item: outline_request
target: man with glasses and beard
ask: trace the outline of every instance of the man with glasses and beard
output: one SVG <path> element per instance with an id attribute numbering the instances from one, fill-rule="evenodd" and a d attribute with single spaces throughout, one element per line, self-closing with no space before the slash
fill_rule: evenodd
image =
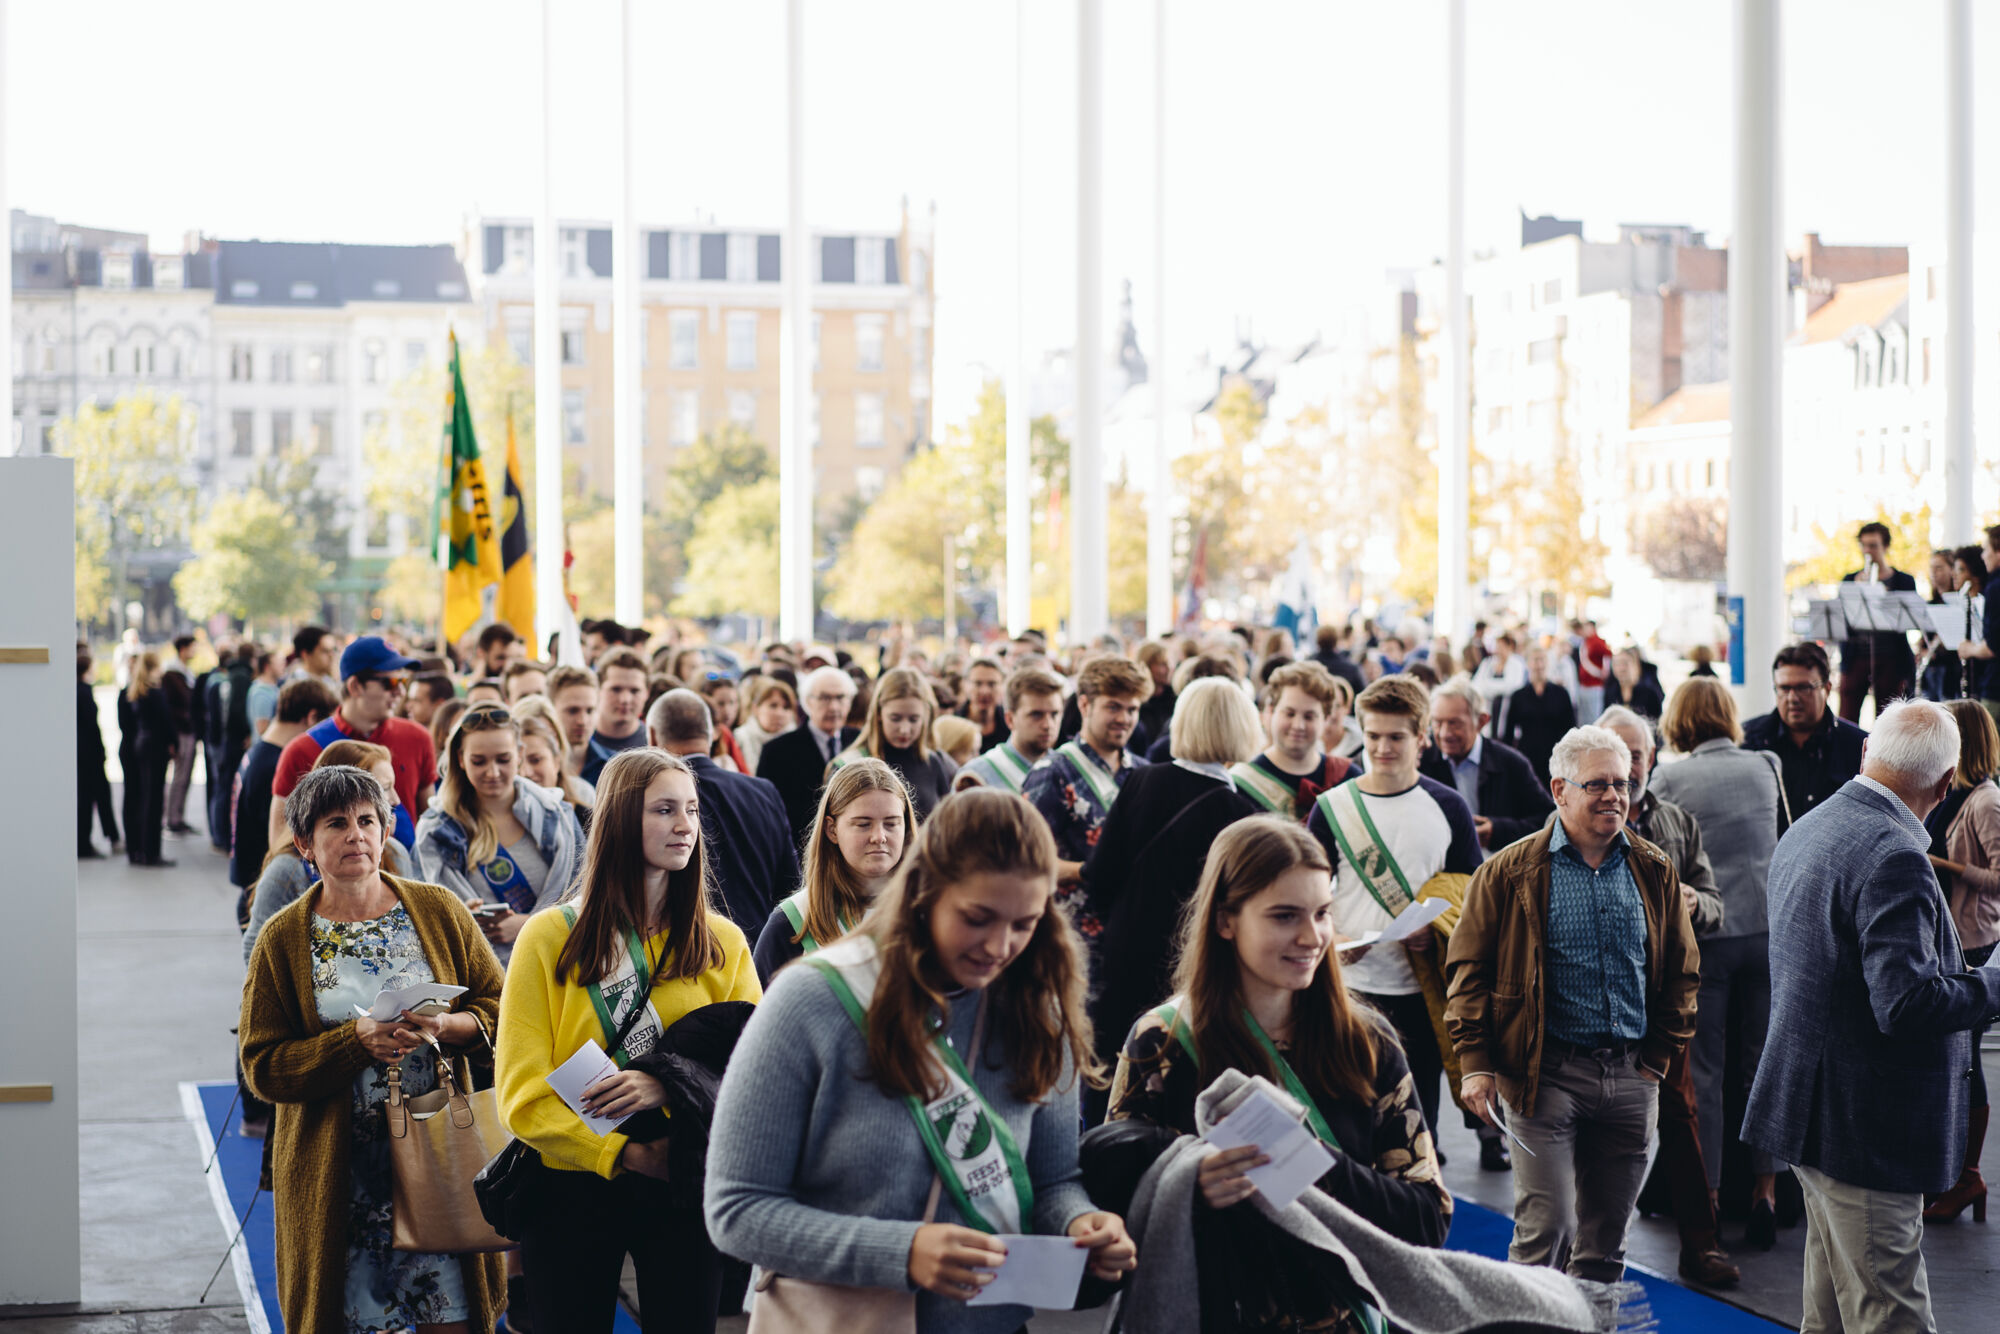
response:
<path id="1" fill-rule="evenodd" d="M 1772 713 L 1749 720 L 1743 727 L 1743 748 L 1775 752 L 1781 763 L 1790 820 L 1796 821 L 1860 773 L 1866 731 L 1840 717 L 1829 707 L 1830 665 L 1825 650 L 1815 643 L 1804 642 L 1783 647 L 1773 661 L 1776 706 Z"/>
<path id="2" fill-rule="evenodd" d="M 1699 958 L 1674 866 L 1656 846 L 1627 834 L 1632 759 L 1624 740 L 1602 727 L 1571 730 L 1553 750 L 1550 765 L 1558 819 L 1488 859 L 1474 876 L 1448 950 L 1446 1023 L 1461 1065 L 1461 1101 L 1491 1124 L 1508 1126 L 1529 1152 L 1514 1156 L 1515 1224 L 1508 1258 L 1517 1263 L 1563 1267 L 1573 1277 L 1613 1283 L 1623 1277 L 1626 1232 L 1646 1170 L 1648 1142 L 1657 1122 L 1659 1083 L 1693 1034 Z"/>

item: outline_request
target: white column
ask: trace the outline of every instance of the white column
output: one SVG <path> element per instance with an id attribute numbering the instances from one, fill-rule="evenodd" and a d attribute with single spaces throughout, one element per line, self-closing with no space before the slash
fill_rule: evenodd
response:
<path id="1" fill-rule="evenodd" d="M 1468 541 L 1469 493 L 1469 333 L 1465 287 L 1465 0 L 1450 0 L 1448 13 L 1447 134 L 1447 225 L 1444 309 L 1445 342 L 1440 368 L 1445 400 L 1438 417 L 1442 435 L 1437 452 L 1439 477 L 1438 582 L 1434 616 L 1436 632 L 1451 636 L 1455 647 L 1462 647 L 1471 625 Z"/>
<path id="2" fill-rule="evenodd" d="M 1781 362 L 1785 268 L 1780 221 L 1781 175 L 1780 0 L 1734 0 L 1734 68 L 1736 111 L 1735 220 L 1728 258 L 1732 395 L 1727 570 L 1730 597 L 1741 600 L 1744 678 L 1740 701 L 1747 716 L 1773 707 L 1770 662 L 1784 639 L 1784 572 L 1780 538 L 1782 505 Z"/>
<path id="3" fill-rule="evenodd" d="M 1946 162 L 1947 196 L 1945 276 L 1944 378 L 1946 450 L 1944 538 L 1953 547 L 1976 542 L 1975 496 L 1977 469 L 1973 423 L 1974 347 L 1973 231 L 1974 227 L 1973 68 L 1971 0 L 1946 0 Z"/>
<path id="4" fill-rule="evenodd" d="M 559 300 L 560 250 L 553 196 L 553 0 L 541 0 L 541 109 L 542 189 L 533 235 L 535 432 L 536 486 L 534 525 L 536 545 L 537 655 L 545 651 L 549 637 L 561 623 L 562 564 L 565 547 L 562 513 L 562 403 Z"/>
<path id="5" fill-rule="evenodd" d="M 1170 634 L 1174 626 L 1174 602 L 1171 578 L 1172 534 L 1169 504 L 1172 492 L 1167 440 L 1168 370 L 1165 305 L 1166 261 L 1166 0 L 1155 0 L 1154 167 L 1154 235 L 1152 399 L 1153 432 L 1152 449 L 1153 484 L 1148 499 L 1147 573 L 1147 625 L 1149 635 L 1158 638 Z"/>
<path id="6" fill-rule="evenodd" d="M 811 290 L 816 266 L 811 263 L 811 237 L 807 227 L 804 194 L 805 137 L 803 0 L 786 0 L 786 184 L 787 218 L 782 261 L 783 311 L 781 319 L 779 468 L 780 486 L 780 636 L 789 640 L 811 639 L 814 632 L 813 550 L 813 461 L 810 440 L 811 371 Z"/>
<path id="7" fill-rule="evenodd" d="M 1101 0 L 1078 0 L 1077 191 L 1077 237 L 1075 353 L 1076 411 L 1071 450 L 1071 576 L 1070 639 L 1077 644 L 1104 632 L 1107 625 L 1107 576 L 1106 491 L 1102 457 L 1103 371 L 1102 300 L 1102 83 L 1103 48 Z"/>
<path id="8" fill-rule="evenodd" d="M 1014 327 L 1010 366 L 1006 386 L 1006 500 L 1005 619 L 1010 637 L 1028 629 L 1031 617 L 1032 533 L 1030 506 L 1030 424 L 1027 383 L 1028 365 L 1026 322 L 1026 133 L 1027 71 L 1026 18 L 1027 0 L 1015 0 L 1016 54 L 1014 171 Z"/>
<path id="9" fill-rule="evenodd" d="M 632 101 L 634 55 L 632 35 L 632 0 L 620 0 L 619 116 L 620 178 L 613 233 L 614 547 L 615 616 L 622 624 L 636 625 L 643 616 L 643 550 L 644 474 L 640 412 L 641 379 L 639 360 L 639 267 L 641 260 L 632 202 L 634 137 Z"/>
<path id="10" fill-rule="evenodd" d="M 0 425 L 7 433 L 0 436 L 0 456 L 15 452 L 12 399 L 15 368 L 13 364 L 11 258 L 11 209 L 6 176 L 8 118 L 6 112 L 5 90 L 10 86 L 6 77 L 7 31 L 8 19 L 7 0 L 0 0 L 0 223 L 4 223 L 7 233 L 7 262 L 0 265 L 0 331 L 5 333 L 4 346 L 0 346 L 0 386 L 4 386 L 5 412 L 0 414 Z M 39 438 L 34 438 L 29 424 L 24 418 L 17 451 L 23 455 L 40 452 Z"/>

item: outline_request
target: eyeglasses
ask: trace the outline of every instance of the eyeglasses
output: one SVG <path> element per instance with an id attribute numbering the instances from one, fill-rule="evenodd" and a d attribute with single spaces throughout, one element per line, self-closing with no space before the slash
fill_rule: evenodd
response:
<path id="1" fill-rule="evenodd" d="M 1802 683 L 1798 684 L 1777 684 L 1773 687 L 1777 693 L 1782 695 L 1797 694 L 1804 695 L 1823 691 L 1828 687 L 1819 683 Z"/>
<path id="2" fill-rule="evenodd" d="M 807 696 L 807 702 L 813 704 L 829 704 L 846 702 L 850 697 L 843 694 L 835 694 L 815 693 Z"/>
<path id="3" fill-rule="evenodd" d="M 1579 788 L 1593 798 L 1600 797 L 1614 790 L 1623 795 L 1629 796 L 1638 787 L 1634 782 L 1624 779 L 1615 780 L 1607 779 L 1601 779 L 1585 782 L 1575 782 L 1571 780 L 1565 780 L 1571 786 Z"/>

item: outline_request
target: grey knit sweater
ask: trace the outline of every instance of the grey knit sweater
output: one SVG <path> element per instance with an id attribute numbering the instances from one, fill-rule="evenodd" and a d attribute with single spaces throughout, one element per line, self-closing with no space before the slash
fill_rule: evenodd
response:
<path id="1" fill-rule="evenodd" d="M 934 1172 L 904 1100 L 886 1095 L 867 1078 L 867 1048 L 818 969 L 796 963 L 777 975 L 739 1041 L 718 1096 L 707 1163 L 706 1218 L 718 1249 L 789 1277 L 849 1286 L 909 1289 L 907 1262 Z M 989 1022 L 985 1061 L 969 1062 L 976 1084 L 1017 1140 L 1034 1187 L 1033 1232 L 1058 1235 L 1093 1206 L 1079 1181 L 1077 1090 L 1073 1082 L 1039 1105 L 1021 1102 L 1009 1092 L 1000 1039 Z M 1009 1334 L 1033 1315 L 1025 1306 L 971 1307 L 919 1291 L 916 1318 L 921 1334 Z M 948 1031 L 961 1052 L 971 1041 L 977 998 L 969 996 L 952 1006 Z M 948 1193 L 939 1198 L 937 1222 L 962 1223 Z"/>

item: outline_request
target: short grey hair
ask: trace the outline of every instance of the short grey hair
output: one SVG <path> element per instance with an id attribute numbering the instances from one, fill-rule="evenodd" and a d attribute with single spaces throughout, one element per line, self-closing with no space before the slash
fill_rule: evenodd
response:
<path id="1" fill-rule="evenodd" d="M 663 693 L 651 706 L 645 719 L 648 731 L 655 744 L 664 743 L 680 744 L 711 741 L 713 736 L 712 716 L 706 700 L 697 692 L 684 688 L 676 688 Z"/>
<path id="2" fill-rule="evenodd" d="M 1867 740 L 1864 768 L 1881 767 L 1905 782 L 1927 787 L 1933 786 L 1958 767 L 1962 737 L 1955 719 L 1942 705 L 1918 698 L 1893 701 L 1879 716 Z"/>
<path id="3" fill-rule="evenodd" d="M 1549 761 L 1550 776 L 1569 782 L 1575 781 L 1585 755 L 1601 752 L 1614 754 L 1618 758 L 1621 775 L 1630 771 L 1631 755 L 1629 747 L 1618 735 L 1601 725 L 1592 724 L 1577 727 L 1568 732 L 1553 748 Z"/>
<path id="4" fill-rule="evenodd" d="M 353 766 L 332 765 L 310 770 L 300 778 L 285 802 L 286 825 L 293 838 L 310 846 L 313 833 L 322 820 L 332 815 L 343 814 L 358 806 L 372 806 L 386 830 L 393 815 L 393 804 L 382 786 L 370 773 Z"/>
<path id="5" fill-rule="evenodd" d="M 801 702 L 818 688 L 824 686 L 832 686 L 851 699 L 857 692 L 856 683 L 845 670 L 836 666 L 828 665 L 812 670 L 800 684 Z"/>
<path id="6" fill-rule="evenodd" d="M 1471 677 L 1460 672 L 1431 690 L 1432 715 L 1435 719 L 1435 707 L 1438 700 L 1447 698 L 1459 700 L 1467 705 L 1475 719 L 1481 716 L 1490 714 L 1490 705 L 1486 698 L 1473 683 Z"/>
<path id="7" fill-rule="evenodd" d="M 1595 721 L 1594 726 L 1601 729 L 1626 728 L 1636 730 L 1646 738 L 1646 745 L 1649 752 L 1655 748 L 1654 736 L 1651 724 L 1639 714 L 1624 705 L 1612 705 L 1604 710 Z"/>

